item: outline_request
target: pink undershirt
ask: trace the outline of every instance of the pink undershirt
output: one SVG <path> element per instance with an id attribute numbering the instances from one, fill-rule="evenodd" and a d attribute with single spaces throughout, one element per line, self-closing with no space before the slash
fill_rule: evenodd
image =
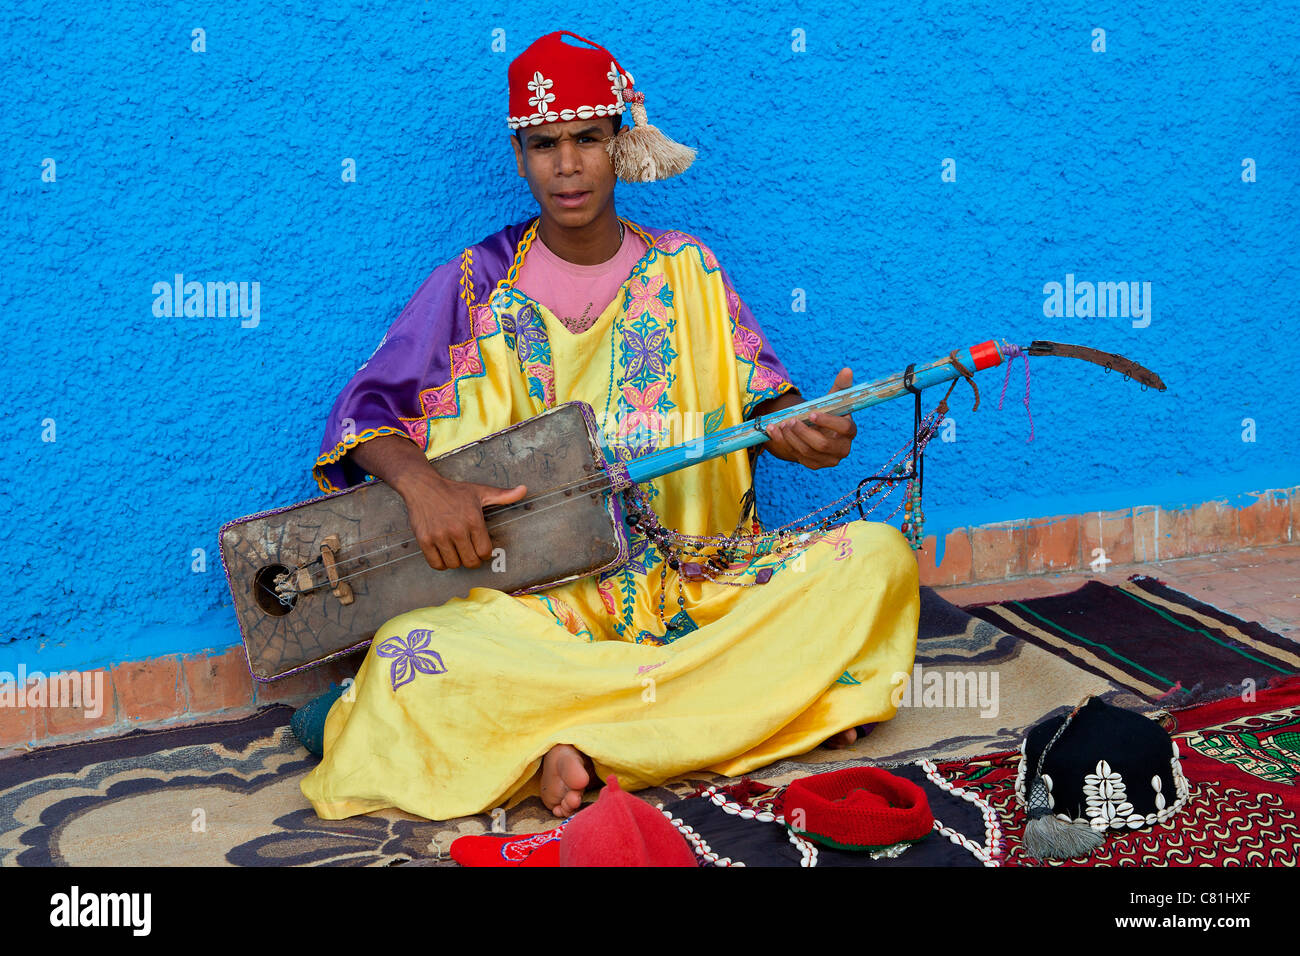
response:
<path id="1" fill-rule="evenodd" d="M 632 230 L 627 228 L 621 246 L 612 258 L 602 263 L 591 265 L 581 265 L 569 262 L 556 255 L 537 237 L 531 242 L 514 284 L 525 295 L 543 304 L 573 333 L 579 333 L 591 327 L 614 298 L 636 264 L 647 251 L 647 244 Z"/>

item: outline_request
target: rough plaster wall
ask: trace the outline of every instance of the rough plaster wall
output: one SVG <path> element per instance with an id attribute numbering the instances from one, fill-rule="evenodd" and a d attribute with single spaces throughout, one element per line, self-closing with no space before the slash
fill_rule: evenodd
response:
<path id="1" fill-rule="evenodd" d="M 651 120 L 702 153 L 688 175 L 664 184 L 619 187 L 619 212 L 639 222 L 694 231 L 714 248 L 806 393 L 820 392 L 844 362 L 866 380 L 991 337 L 1075 341 L 1125 353 L 1158 370 L 1172 387 L 1160 396 L 1073 362 L 1037 360 L 1031 371 L 1035 442 L 1029 446 L 1018 364 L 1002 412 L 995 409 L 1001 373 L 984 373 L 981 412 L 956 393 L 956 443 L 935 443 L 926 474 L 928 529 L 1143 503 L 1187 504 L 1298 483 L 1293 325 L 1296 314 L 1296 4 L 1255 12 L 1209 4 L 1087 4 L 925 5 L 919 9 L 705 2 L 658 4 L 636 19 L 617 8 L 564 7 L 533 1 L 489 8 L 411 3 L 249 5 L 148 3 L 53 7 L 24 0 L 3 15 L 4 268 L 0 299 L 11 333 L 2 570 L 13 588 L 0 614 L 0 670 L 85 666 L 237 643 L 214 537 L 222 521 L 313 494 L 309 471 L 331 400 L 430 270 L 463 246 L 535 210 L 506 145 L 504 78 L 507 61 L 540 33 L 567 26 L 610 47 L 647 93 Z M 769 462 L 760 474 L 767 518 L 793 516 L 845 489 L 906 440 L 910 411 L 896 403 L 859 416 L 862 433 L 852 460 L 829 474 Z M 245 330 L 238 318 L 154 318 L 152 285 L 179 273 L 190 279 L 260 283 L 260 324 Z M 1152 320 L 1044 318 L 1043 286 L 1066 277 L 1152 283 Z M 340 181 L 343 158 L 357 160 L 358 183 Z M 1241 182 L 1242 158 L 1258 162 L 1258 182 Z M 507 53 L 490 52 L 493 28 L 506 29 Z M 206 53 L 190 52 L 192 28 L 206 30 Z M 957 182 L 940 181 L 945 157 L 957 160 Z M 1096 26 L 1106 28 L 1106 53 L 1089 49 Z M 44 158 L 57 161 L 57 182 L 41 182 Z M 1257 442 L 1240 440 L 1245 417 L 1256 420 Z M 791 311 L 793 288 L 807 293 L 807 312 Z M 806 31 L 806 53 L 791 50 L 793 29 Z M 206 571 L 192 571 L 194 548 L 205 549 Z M 56 442 L 41 441 L 44 420 L 55 420 Z"/>

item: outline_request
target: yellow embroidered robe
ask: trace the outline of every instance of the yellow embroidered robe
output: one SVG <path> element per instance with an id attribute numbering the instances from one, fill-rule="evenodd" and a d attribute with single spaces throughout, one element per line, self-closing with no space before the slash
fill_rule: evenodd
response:
<path id="1" fill-rule="evenodd" d="M 916 562 L 904 537 L 890 525 L 858 521 L 814 537 L 803 551 L 758 558 L 740 579 L 750 581 L 764 567 L 773 572 L 766 584 L 740 587 L 679 578 L 642 536 L 633 534 L 632 558 L 623 568 L 524 597 L 479 588 L 440 607 L 405 610 L 379 629 L 350 691 L 333 706 L 326 722 L 324 759 L 301 783 L 319 816 L 330 820 L 391 807 L 436 820 L 477 813 L 536 794 L 540 760 L 556 743 L 569 743 L 592 758 L 598 776 L 615 773 L 626 790 L 656 785 L 676 775 L 704 768 L 733 776 L 809 750 L 842 729 L 892 718 L 891 689 L 913 666 L 919 609 Z M 513 267 L 485 302 L 472 305 L 477 356 L 452 365 L 452 382 L 432 392 L 441 405 L 419 420 L 394 423 L 424 445 L 430 458 L 560 403 L 579 399 L 593 406 L 614 455 L 639 454 L 738 423 L 760 402 L 792 387 L 709 249 L 682 232 L 649 233 L 627 221 L 650 245 L 619 294 L 588 331 L 571 334 L 547 309 L 514 289 L 512 280 L 536 232 L 535 223 L 519 240 Z M 677 471 L 651 483 L 652 505 L 664 526 L 695 534 L 730 533 L 752 482 L 750 458 L 742 452 Z"/>

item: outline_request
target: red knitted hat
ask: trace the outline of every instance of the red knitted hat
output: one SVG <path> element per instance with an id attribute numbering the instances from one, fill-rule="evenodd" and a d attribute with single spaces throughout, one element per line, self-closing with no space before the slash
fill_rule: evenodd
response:
<path id="1" fill-rule="evenodd" d="M 697 863 L 694 853 L 683 837 L 662 813 L 643 801 L 620 790 L 615 776 L 611 775 L 594 803 L 577 814 L 566 823 L 561 834 L 559 860 L 560 866 L 662 866 L 695 867 Z"/>
<path id="2" fill-rule="evenodd" d="M 934 819 L 924 792 L 914 783 L 876 767 L 854 767 L 795 780 L 787 788 L 783 797 L 782 812 L 788 827 L 800 836 L 837 849 L 870 851 L 918 841 L 932 831 Z"/>

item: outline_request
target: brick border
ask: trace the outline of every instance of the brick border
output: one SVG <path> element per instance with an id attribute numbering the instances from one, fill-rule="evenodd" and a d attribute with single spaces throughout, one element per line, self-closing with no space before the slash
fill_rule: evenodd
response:
<path id="1" fill-rule="evenodd" d="M 355 675 L 365 652 L 361 651 L 273 683 L 255 682 L 250 675 L 244 648 L 240 645 L 221 652 L 166 656 L 88 670 L 90 674 L 103 673 L 103 710 L 97 718 L 86 718 L 83 707 L 0 707 L 0 758 L 42 747 L 122 735 L 136 729 L 158 729 L 249 716 L 268 704 L 281 703 L 298 708 L 329 688 L 330 684 Z M 46 700 L 52 700 L 51 680 L 43 680 Z"/>
<path id="2" fill-rule="evenodd" d="M 925 537 L 922 550 L 917 554 L 921 584 L 938 587 L 997 581 L 1036 574 L 1092 570 L 1092 563 L 1104 556 L 1107 566 L 1120 566 L 1289 543 L 1300 537 L 1300 487 L 1255 493 L 1256 501 L 1240 509 L 1222 499 L 1183 509 L 1167 509 L 1157 506 L 1139 506 L 1123 510 L 1018 520 L 955 530 L 946 535 L 943 562 L 935 566 L 936 536 Z"/>
<path id="3" fill-rule="evenodd" d="M 1225 501 L 1212 501 L 1193 508 L 1169 510 L 1153 506 L 1140 506 L 1124 510 L 1012 521 L 956 530 L 946 536 L 943 564 L 934 564 L 936 537 L 926 537 L 918 557 L 921 584 L 938 587 L 1003 580 L 1030 575 L 1089 569 L 1098 549 L 1104 549 L 1109 565 L 1123 565 L 1288 543 L 1300 536 L 1300 487 L 1260 493 L 1248 508 L 1234 508 Z M 301 706 L 335 683 L 354 675 L 362 659 L 363 651 L 269 684 L 252 680 L 242 645 L 221 652 L 171 656 L 122 663 L 103 670 L 104 706 L 101 716 L 88 720 L 80 708 L 32 707 L 0 707 L 0 757 L 36 748 L 122 734 L 138 728 L 162 728 L 246 716 L 270 702 Z"/>

